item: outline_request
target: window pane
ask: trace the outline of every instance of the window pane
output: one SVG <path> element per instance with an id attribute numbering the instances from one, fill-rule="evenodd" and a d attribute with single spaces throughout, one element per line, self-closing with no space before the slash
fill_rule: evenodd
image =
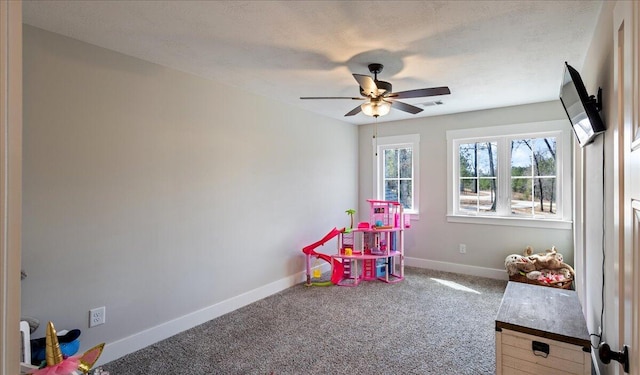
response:
<path id="1" fill-rule="evenodd" d="M 398 171 L 397 160 L 398 158 L 397 153 L 397 149 L 385 149 L 384 152 L 384 160 L 385 164 L 384 166 L 385 178 L 398 178 Z"/>
<path id="2" fill-rule="evenodd" d="M 492 177 L 496 176 L 497 160 L 497 143 L 485 142 L 487 143 L 478 143 L 476 144 L 478 152 L 477 153 L 477 168 L 479 177 Z"/>
<path id="3" fill-rule="evenodd" d="M 532 179 L 528 178 L 521 178 L 517 179 L 512 179 L 511 206 L 511 213 L 517 216 L 530 216 L 533 214 L 532 207 L 532 186 L 531 188 Z"/>
<path id="4" fill-rule="evenodd" d="M 398 201 L 398 181 L 396 180 L 388 180 L 386 181 L 385 182 L 385 200 L 392 201 Z"/>
<path id="5" fill-rule="evenodd" d="M 411 209 L 413 205 L 412 198 L 413 200 L 412 191 L 412 180 L 400 180 L 400 198 L 399 202 L 402 204 L 405 209 Z"/>
<path id="6" fill-rule="evenodd" d="M 460 181 L 460 185 L 459 206 L 460 211 L 477 212 L 477 179 L 464 179 Z"/>
<path id="7" fill-rule="evenodd" d="M 531 178 L 512 178 L 512 199 L 519 200 L 531 200 Z"/>
<path id="8" fill-rule="evenodd" d="M 460 169 L 460 177 L 476 177 L 476 145 L 478 145 L 474 143 L 472 144 L 461 144 L 459 147 Z"/>
<path id="9" fill-rule="evenodd" d="M 532 155 L 529 140 L 513 140 L 511 143 L 511 176 L 532 176 Z"/>
<path id="10" fill-rule="evenodd" d="M 512 156 L 511 160 L 512 166 L 512 176 L 556 176 L 556 137 L 548 137 L 546 138 L 522 139 L 512 141 Z"/>
<path id="11" fill-rule="evenodd" d="M 486 212 L 496 212 L 496 180 L 492 178 L 493 179 L 479 179 L 479 189 L 478 196 L 479 210 Z"/>
<path id="12" fill-rule="evenodd" d="M 556 179 L 554 178 L 538 178 L 534 180 L 534 206 L 535 214 L 540 215 L 551 215 L 556 213 L 555 197 Z"/>
<path id="13" fill-rule="evenodd" d="M 412 150 L 409 148 L 398 149 L 399 155 L 399 178 L 412 178 Z"/>
<path id="14" fill-rule="evenodd" d="M 535 175 L 544 176 L 556 176 L 556 141 L 554 137 L 549 138 L 542 138 L 532 139 L 532 144 L 535 167 Z"/>

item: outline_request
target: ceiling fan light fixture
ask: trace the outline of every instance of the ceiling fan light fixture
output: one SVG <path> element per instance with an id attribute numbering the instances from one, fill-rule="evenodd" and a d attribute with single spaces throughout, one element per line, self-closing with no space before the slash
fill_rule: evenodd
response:
<path id="1" fill-rule="evenodd" d="M 299 99 L 336 99 L 365 100 L 365 103 L 356 107 L 344 115 L 345 117 L 357 115 L 361 112 L 368 116 L 376 117 L 387 115 L 390 111 L 392 104 L 394 109 L 414 115 L 423 111 L 423 109 L 407 103 L 397 100 L 402 99 L 424 97 L 428 97 L 451 94 L 449 88 L 445 86 L 410 90 L 397 92 L 393 92 L 391 83 L 384 81 L 379 81 L 377 75 L 383 70 L 383 64 L 374 63 L 368 65 L 369 70 L 373 75 L 373 77 L 355 73 L 352 74 L 357 83 L 358 83 L 361 97 L 302 97 Z M 434 102 L 434 105 L 442 104 L 442 102 Z"/>
<path id="2" fill-rule="evenodd" d="M 376 101 L 372 100 L 362 104 L 361 107 L 363 113 L 369 116 L 376 117 L 383 116 L 389 113 L 391 108 L 391 103 L 383 100 L 378 100 Z"/>

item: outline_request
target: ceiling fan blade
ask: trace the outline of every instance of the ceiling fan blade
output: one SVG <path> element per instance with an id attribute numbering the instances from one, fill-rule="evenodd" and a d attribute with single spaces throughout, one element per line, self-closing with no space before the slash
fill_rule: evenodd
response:
<path id="1" fill-rule="evenodd" d="M 361 106 L 358 106 L 352 110 L 343 116 L 352 116 L 357 114 L 361 112 Z"/>
<path id="2" fill-rule="evenodd" d="M 392 107 L 399 110 L 407 112 L 412 114 L 416 114 L 422 111 L 423 111 L 423 109 L 409 104 L 393 100 L 395 101 L 391 101 Z"/>
<path id="3" fill-rule="evenodd" d="M 389 94 L 387 97 L 397 99 L 414 98 L 419 97 L 423 97 L 443 95 L 447 95 L 451 93 L 449 87 L 443 86 L 445 87 L 439 87 L 419 89 L 398 92 Z"/>
<path id="4" fill-rule="evenodd" d="M 363 92 L 368 96 L 377 96 L 378 88 L 374 80 L 370 76 L 366 75 L 357 74 L 353 74 L 353 76 L 361 87 Z"/>
<path id="5" fill-rule="evenodd" d="M 367 98 L 359 97 L 300 97 L 300 99 L 341 99 L 360 100 L 364 100 Z"/>

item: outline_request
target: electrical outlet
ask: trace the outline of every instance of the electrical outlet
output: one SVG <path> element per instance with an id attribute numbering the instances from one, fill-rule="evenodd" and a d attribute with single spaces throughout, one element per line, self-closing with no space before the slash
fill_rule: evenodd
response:
<path id="1" fill-rule="evenodd" d="M 106 310 L 105 305 L 101 307 L 95 308 L 90 310 L 89 313 L 89 328 L 104 324 L 106 320 L 105 317 Z"/>
<path id="2" fill-rule="evenodd" d="M 466 254 L 466 244 L 460 244 L 459 247 L 459 252 L 462 254 Z"/>

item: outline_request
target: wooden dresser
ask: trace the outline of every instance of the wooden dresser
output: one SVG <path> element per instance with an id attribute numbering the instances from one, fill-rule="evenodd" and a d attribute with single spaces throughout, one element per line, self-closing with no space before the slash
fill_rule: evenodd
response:
<path id="1" fill-rule="evenodd" d="M 496 336 L 496 371 L 497 375 L 520 374 L 543 374 L 547 375 L 560 374 L 591 374 L 591 349 L 590 338 L 580 303 L 575 291 L 533 285 L 515 282 L 508 282 L 495 322 Z"/>

